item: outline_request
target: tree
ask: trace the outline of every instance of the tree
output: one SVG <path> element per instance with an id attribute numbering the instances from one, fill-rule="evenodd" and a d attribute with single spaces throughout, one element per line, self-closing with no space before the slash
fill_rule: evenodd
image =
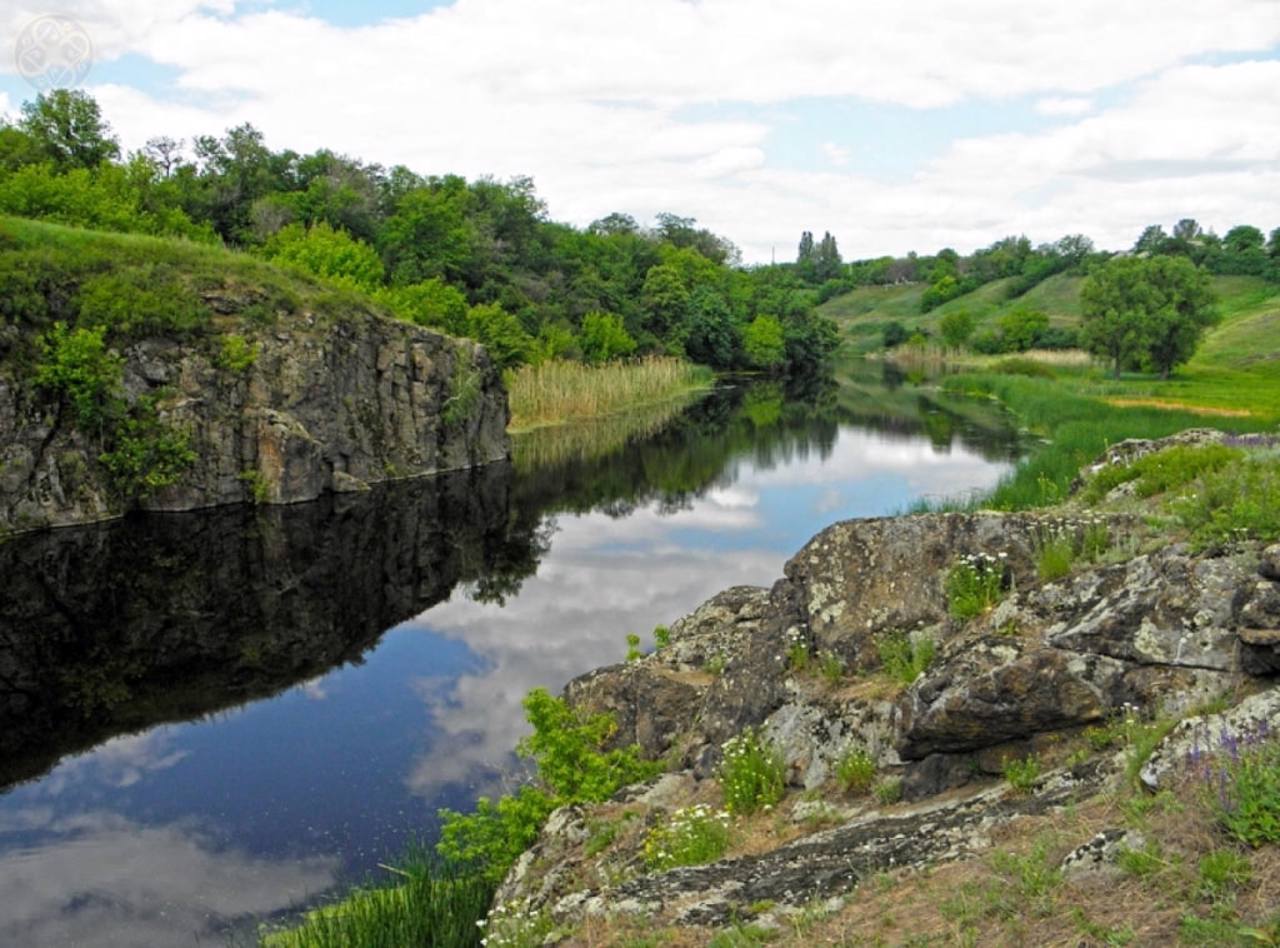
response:
<path id="1" fill-rule="evenodd" d="M 521 325 L 518 319 L 496 304 L 487 304 L 473 307 L 468 311 L 468 336 L 477 340 L 484 346 L 495 363 L 502 369 L 509 368 L 527 361 L 532 347 L 532 341 Z"/>
<path id="2" fill-rule="evenodd" d="M 342 230 L 336 230 L 327 223 L 323 222 L 306 229 L 300 224 L 292 224 L 283 228 L 268 241 L 265 251 L 272 260 L 297 265 L 314 274 L 370 291 L 382 284 L 383 264 L 374 248 L 355 239 Z"/>
<path id="3" fill-rule="evenodd" d="M 143 153 L 161 173 L 163 177 L 168 178 L 182 161 L 183 140 L 164 136 L 149 138 L 143 148 Z"/>
<path id="4" fill-rule="evenodd" d="M 646 312 L 644 327 L 657 338 L 666 339 L 685 322 L 689 305 L 689 293 L 679 272 L 674 266 L 663 264 L 649 269 L 645 277 L 641 293 L 642 306 Z"/>
<path id="5" fill-rule="evenodd" d="M 732 312 L 722 296 L 710 288 L 704 287 L 697 290 L 691 296 L 685 334 L 685 349 L 687 356 L 697 362 L 717 368 L 728 368 L 734 365 L 739 339 Z"/>
<path id="6" fill-rule="evenodd" d="M 452 181 L 445 181 L 438 187 L 423 187 L 412 190 L 401 198 L 394 213 L 385 222 L 378 236 L 378 245 L 392 282 L 399 284 L 415 283 L 435 277 L 453 280 L 460 278 L 469 260 L 473 232 L 464 214 L 465 188 Z"/>
<path id="7" fill-rule="evenodd" d="M 1145 228 L 1133 247 L 1134 253 L 1147 254 L 1163 253 L 1169 238 L 1161 225 L 1150 225 Z"/>
<path id="8" fill-rule="evenodd" d="M 581 336 L 581 346 L 584 357 L 590 362 L 601 363 L 629 355 L 636 349 L 636 342 L 627 332 L 621 318 L 614 314 L 599 312 L 587 313 L 583 320 Z"/>
<path id="9" fill-rule="evenodd" d="M 953 348 L 962 348 L 974 331 L 976 324 L 975 319 L 968 310 L 957 310 L 944 315 L 940 322 L 940 331 L 946 344 Z"/>
<path id="10" fill-rule="evenodd" d="M 821 282 L 839 277 L 843 264 L 837 245 L 836 239 L 829 232 L 825 232 L 814 254 L 813 276 L 814 282 Z"/>
<path id="11" fill-rule="evenodd" d="M 910 334 L 905 325 L 897 321 L 892 321 L 884 325 L 882 332 L 882 346 L 886 349 L 892 349 L 902 344 L 908 339 Z"/>
<path id="12" fill-rule="evenodd" d="M 1040 338 L 1049 329 L 1049 319 L 1044 313 L 1023 307 L 1019 307 L 999 317 L 997 324 L 1006 351 L 1024 352 L 1036 346 Z"/>
<path id="13" fill-rule="evenodd" d="M 751 364 L 760 369 L 771 370 L 780 366 L 785 356 L 785 343 L 783 326 L 776 318 L 761 315 L 755 318 L 745 328 L 743 340 L 744 351 Z"/>
<path id="14" fill-rule="evenodd" d="M 61 170 L 76 168 L 94 168 L 106 161 L 119 157 L 119 146 L 108 125 L 102 118 L 98 104 L 91 96 L 78 90 L 58 89 L 46 94 L 38 94 L 35 100 L 24 103 L 19 127 L 30 136 L 45 156 Z"/>
<path id="15" fill-rule="evenodd" d="M 815 242 L 812 232 L 804 231 L 800 239 L 797 256 L 797 263 L 802 264 L 810 262 L 813 260 L 815 253 Z"/>
<path id="16" fill-rule="evenodd" d="M 1081 343 L 1093 354 L 1109 359 L 1116 378 L 1124 366 L 1136 363 L 1155 369 L 1166 379 L 1174 366 L 1190 358 L 1204 329 L 1213 322 L 1212 300 L 1207 274 L 1185 258 L 1158 256 L 1147 258 L 1115 258 L 1093 273 L 1085 282 L 1081 291 L 1082 319 Z"/>
<path id="17" fill-rule="evenodd" d="M 462 292 L 438 279 L 431 279 L 419 283 L 382 289 L 376 294 L 376 298 L 390 309 L 397 317 L 420 325 L 440 328 L 455 336 L 465 336 L 469 328 L 467 317 L 467 301 Z"/>

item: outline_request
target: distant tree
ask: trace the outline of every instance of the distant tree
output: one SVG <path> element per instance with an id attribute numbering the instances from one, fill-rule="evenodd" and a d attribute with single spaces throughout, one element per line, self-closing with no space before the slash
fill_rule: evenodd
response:
<path id="1" fill-rule="evenodd" d="M 630 215 L 619 212 L 613 212 L 593 222 L 588 226 L 588 232 L 605 236 L 619 234 L 636 234 L 639 230 L 639 226 L 636 220 Z"/>
<path id="2" fill-rule="evenodd" d="M 735 364 L 739 342 L 738 333 L 732 312 L 722 295 L 707 287 L 703 287 L 694 291 L 690 299 L 684 335 L 684 346 L 687 356 L 697 362 L 717 368 L 729 368 Z"/>
<path id="3" fill-rule="evenodd" d="M 184 143 L 180 138 L 176 140 L 167 136 L 160 136 L 148 139 L 143 149 L 143 153 L 153 164 L 164 177 L 168 179 L 181 162 Z"/>
<path id="4" fill-rule="evenodd" d="M 1269 256 L 1274 260 L 1280 260 L 1280 226 L 1270 232 L 1267 244 L 1267 251 Z"/>
<path id="5" fill-rule="evenodd" d="M 972 314 L 967 310 L 957 310 L 946 314 L 940 320 L 940 332 L 946 344 L 953 348 L 962 348 L 975 330 L 976 322 Z"/>
<path id="6" fill-rule="evenodd" d="M 282 229 L 269 240 L 265 248 L 267 255 L 275 261 L 297 265 L 314 274 L 370 291 L 382 284 L 383 264 L 374 248 L 355 239 L 342 230 L 337 230 L 323 222 L 307 229 L 300 224 L 291 224 Z"/>
<path id="7" fill-rule="evenodd" d="M 1049 318 L 1042 312 L 1023 307 L 1019 307 L 1000 316 L 997 321 L 997 327 L 1000 334 L 1006 351 L 1023 352 L 1036 346 L 1040 338 L 1049 328 Z"/>
<path id="8" fill-rule="evenodd" d="M 1090 352 L 1110 360 L 1115 377 L 1126 364 L 1137 363 L 1147 366 L 1167 378 L 1174 367 L 1190 358 L 1205 328 L 1213 322 L 1212 298 L 1206 273 L 1184 258 L 1158 256 L 1149 258 L 1115 258 L 1097 270 L 1085 282 L 1081 291 L 1082 319 L 1081 342 Z"/>
<path id="9" fill-rule="evenodd" d="M 802 264 L 813 260 L 815 253 L 815 242 L 812 232 L 804 231 L 800 239 L 797 256 L 797 263 Z"/>
<path id="10" fill-rule="evenodd" d="M 835 237 L 828 232 L 825 232 L 813 255 L 813 271 L 812 278 L 814 282 L 821 282 L 838 277 L 842 271 L 843 265 Z"/>
<path id="11" fill-rule="evenodd" d="M 645 276 L 641 292 L 641 302 L 645 311 L 644 328 L 659 339 L 667 339 L 677 329 L 683 325 L 688 314 L 689 293 L 679 272 L 674 266 L 663 264 L 649 269 Z"/>
<path id="12" fill-rule="evenodd" d="M 1153 254 L 1164 252 L 1165 246 L 1169 238 L 1162 225 L 1150 225 L 1144 229 L 1133 247 L 1135 253 Z"/>
<path id="13" fill-rule="evenodd" d="M 755 318 L 745 327 L 743 338 L 743 347 L 748 360 L 755 367 L 768 370 L 776 369 L 781 365 L 785 357 L 785 342 L 783 326 L 776 318 L 762 315 Z"/>
<path id="14" fill-rule="evenodd" d="M 892 321 L 884 325 L 882 332 L 882 346 L 886 349 L 892 349 L 906 342 L 910 334 L 906 327 L 898 321 Z"/>
<path id="15" fill-rule="evenodd" d="M 29 135 L 46 157 L 60 169 L 93 168 L 108 160 L 119 158 L 119 146 L 108 125 L 102 118 L 98 104 L 91 96 L 79 90 L 57 89 L 23 104 L 19 128 Z"/>
<path id="16" fill-rule="evenodd" d="M 603 363 L 629 355 L 636 350 L 636 342 L 627 332 L 621 318 L 614 314 L 599 312 L 587 313 L 583 320 L 580 343 L 584 357 L 590 362 Z"/>
<path id="17" fill-rule="evenodd" d="M 447 180 L 439 186 L 413 189 L 401 198 L 394 213 L 385 222 L 379 234 L 378 245 L 393 283 L 410 284 L 436 277 L 452 280 L 461 279 L 471 254 L 473 230 L 464 213 L 466 200 L 465 181 L 460 185 Z"/>
<path id="18" fill-rule="evenodd" d="M 1266 249 L 1266 238 L 1260 229 L 1247 225 L 1239 225 L 1228 231 L 1222 239 L 1222 251 L 1214 269 L 1220 273 L 1247 275 L 1263 275 L 1268 270 L 1269 261 Z"/>
<path id="19" fill-rule="evenodd" d="M 1091 238 L 1081 234 L 1063 236 L 1054 245 L 1054 251 L 1072 265 L 1079 264 L 1094 252 L 1095 247 Z"/>

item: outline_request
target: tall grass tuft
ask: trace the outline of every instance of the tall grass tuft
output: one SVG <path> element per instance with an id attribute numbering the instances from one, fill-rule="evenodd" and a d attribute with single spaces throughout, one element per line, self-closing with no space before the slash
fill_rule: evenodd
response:
<path id="1" fill-rule="evenodd" d="M 526 365 L 505 375 L 512 414 L 511 429 L 517 431 L 579 419 L 596 418 L 667 399 L 710 384 L 711 374 L 709 369 L 672 357 L 654 357 L 636 362 L 615 362 L 597 366 L 562 360 L 552 360 L 536 365 Z"/>
<path id="2" fill-rule="evenodd" d="M 404 874 L 402 883 L 358 889 L 338 903 L 312 910 L 295 929 L 263 933 L 261 944 L 263 948 L 402 948 L 418 945 L 439 948 L 476 948 L 483 934 L 477 923 L 486 916 L 493 894 L 493 885 L 477 876 L 450 872 L 422 857 L 413 857 L 409 865 L 396 871 Z"/>

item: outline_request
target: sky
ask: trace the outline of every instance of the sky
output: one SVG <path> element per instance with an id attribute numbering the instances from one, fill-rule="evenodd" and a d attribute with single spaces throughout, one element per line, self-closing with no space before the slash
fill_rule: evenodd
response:
<path id="1" fill-rule="evenodd" d="M 80 84 L 97 99 L 126 149 L 159 135 L 188 139 L 252 121 L 273 148 L 327 149 L 387 165 L 404 164 L 421 173 L 533 177 L 552 218 L 582 225 L 617 210 L 646 222 L 663 210 L 690 217 L 739 244 L 746 262 L 793 259 L 801 230 L 833 232 L 846 259 L 952 247 L 964 253 L 1009 234 L 1026 234 L 1036 243 L 1082 232 L 1111 250 L 1130 246 L 1145 225 L 1193 217 L 1221 233 L 1236 223 L 1280 227 L 1280 0 L 917 0 L 910 4 L 840 0 L 783 3 L 758 0 L 341 0 L 0 0 L 0 46 L 13 51 L 31 21 L 50 13 L 72 18 L 92 43 L 91 66 Z M 11 114 L 36 93 L 9 52 L 0 49 L 0 112 Z"/>

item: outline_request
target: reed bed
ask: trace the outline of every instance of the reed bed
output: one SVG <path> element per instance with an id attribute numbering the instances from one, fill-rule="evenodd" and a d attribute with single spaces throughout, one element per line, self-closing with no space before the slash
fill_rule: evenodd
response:
<path id="1" fill-rule="evenodd" d="M 597 418 L 666 400 L 711 384 L 711 372 L 705 368 L 673 357 L 652 357 L 634 362 L 617 362 L 596 366 L 562 360 L 553 360 L 536 365 L 528 365 L 507 373 L 506 380 L 512 414 L 510 429 L 515 432 L 582 419 Z"/>
<path id="2" fill-rule="evenodd" d="M 540 427 L 517 434 L 513 439 L 512 456 L 517 471 L 525 472 L 566 463 L 599 459 L 620 450 L 632 441 L 647 438 L 657 433 L 683 412 L 698 395 L 694 392 L 688 392 L 662 401 L 643 406 L 635 410 L 561 425 Z"/>

